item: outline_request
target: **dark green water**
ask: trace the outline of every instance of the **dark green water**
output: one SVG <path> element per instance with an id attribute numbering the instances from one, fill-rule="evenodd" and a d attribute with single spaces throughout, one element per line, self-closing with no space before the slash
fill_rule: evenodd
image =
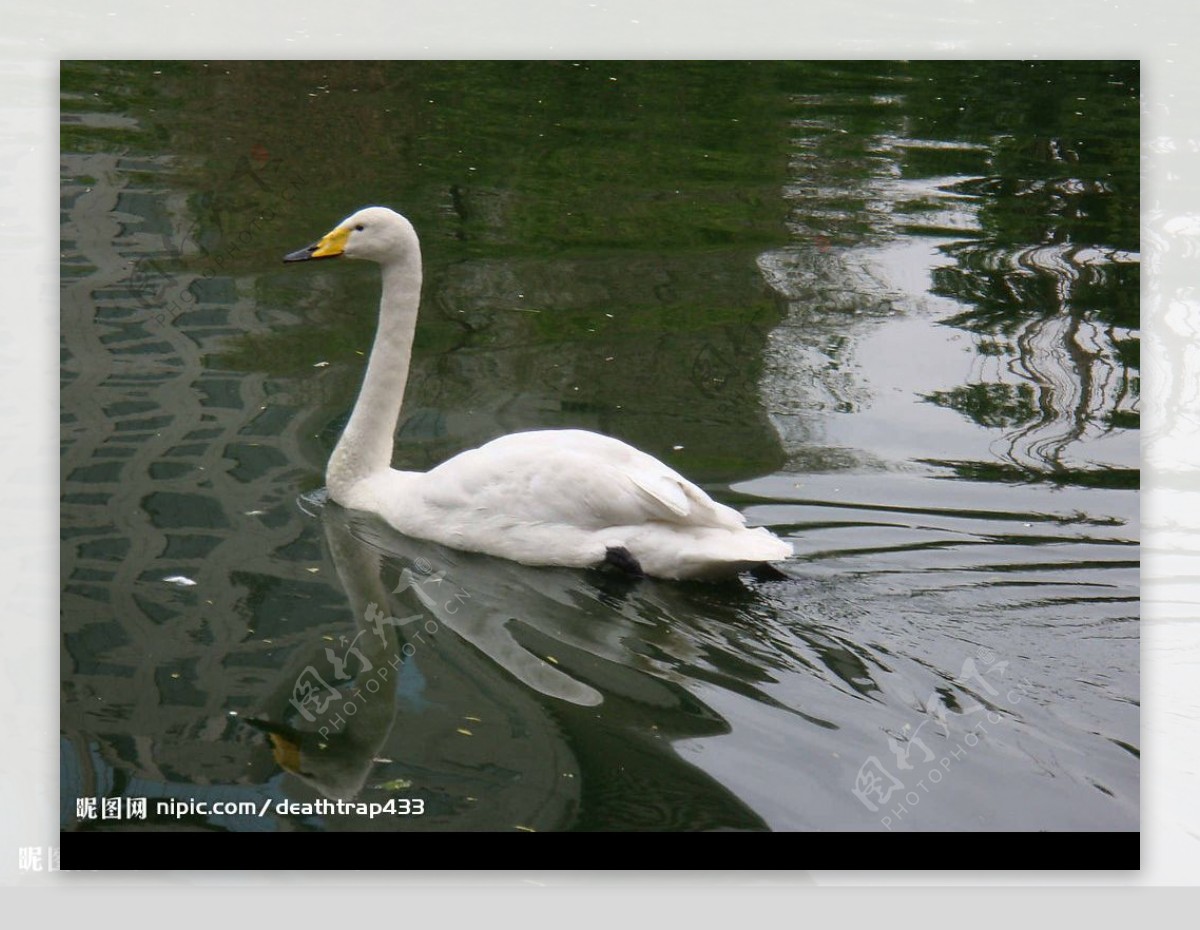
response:
<path id="1" fill-rule="evenodd" d="M 148 825 L 224 830 L 671 829 L 1136 829 L 1138 824 L 1138 69 L 1131 63 L 160 63 L 65 63 L 62 72 L 62 828 L 115 827 L 80 815 L 76 798 L 148 798 Z M 595 573 L 534 569 L 401 539 L 367 519 L 321 503 L 324 463 L 353 404 L 373 333 L 378 272 L 350 262 L 285 268 L 280 259 L 369 202 L 399 208 L 421 233 L 427 271 L 413 369 L 397 436 L 396 467 L 424 469 L 497 435 L 530 427 L 580 426 L 617 436 L 655 454 L 795 545 L 786 579 L 716 586 L 626 582 Z M 156 813 L 156 801 L 303 801 L 421 799 L 423 815 Z"/>

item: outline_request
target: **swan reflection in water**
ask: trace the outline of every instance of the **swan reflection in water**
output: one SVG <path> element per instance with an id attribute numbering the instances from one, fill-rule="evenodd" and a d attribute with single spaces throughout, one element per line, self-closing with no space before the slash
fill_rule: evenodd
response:
<path id="1" fill-rule="evenodd" d="M 305 509 L 321 520 L 330 555 L 356 623 L 335 645 L 324 641 L 288 667 L 251 725 L 267 735 L 293 799 L 319 797 L 381 802 L 390 797 L 422 799 L 423 815 L 374 819 L 325 817 L 325 829 L 765 829 L 763 821 L 725 788 L 675 754 L 672 741 L 726 734 L 730 726 L 681 686 L 691 664 L 711 666 L 711 645 L 704 631 L 688 623 L 720 624 L 741 615 L 737 601 L 755 596 L 736 582 L 721 586 L 634 580 L 616 572 L 531 567 L 401 536 L 374 516 L 346 510 L 318 495 L 305 499 Z M 698 622 L 697 600 L 718 592 L 722 607 Z"/>

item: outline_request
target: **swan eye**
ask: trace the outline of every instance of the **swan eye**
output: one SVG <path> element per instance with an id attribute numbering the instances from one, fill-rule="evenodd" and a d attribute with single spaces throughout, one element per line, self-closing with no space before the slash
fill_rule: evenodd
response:
<path id="1" fill-rule="evenodd" d="M 364 229 L 364 225 L 360 224 L 359 224 L 354 227 L 356 231 L 363 231 Z"/>

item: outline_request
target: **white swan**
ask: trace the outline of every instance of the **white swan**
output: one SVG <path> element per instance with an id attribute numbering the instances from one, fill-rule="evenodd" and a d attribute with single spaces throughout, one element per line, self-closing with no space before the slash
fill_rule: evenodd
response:
<path id="1" fill-rule="evenodd" d="M 422 268 L 418 237 L 409 221 L 390 209 L 373 205 L 352 214 L 312 246 L 285 256 L 286 262 L 342 257 L 375 261 L 382 267 L 382 292 L 378 328 L 361 391 L 349 421 L 327 465 L 326 482 L 330 498 L 347 508 L 375 513 L 403 534 L 531 565 L 554 565 L 581 568 L 611 563 L 630 572 L 671 579 L 718 577 L 792 555 L 791 547 L 764 528 L 748 529 L 741 513 L 719 503 L 663 463 L 615 438 L 575 429 L 527 431 L 507 435 L 460 454 L 426 473 L 392 470 L 393 436 L 403 399 L 419 305 Z"/>

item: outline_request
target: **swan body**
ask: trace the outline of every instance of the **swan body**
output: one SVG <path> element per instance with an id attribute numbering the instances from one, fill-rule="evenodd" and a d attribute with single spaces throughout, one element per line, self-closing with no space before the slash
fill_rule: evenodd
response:
<path id="1" fill-rule="evenodd" d="M 635 573 L 670 579 L 719 577 L 792 555 L 791 547 L 764 528 L 749 529 L 742 514 L 711 499 L 704 491 L 658 460 L 615 438 L 577 429 L 534 430 L 506 435 L 456 456 L 425 473 L 392 470 L 393 437 L 407 379 L 420 296 L 421 262 L 418 238 L 409 221 L 388 208 L 372 206 L 352 214 L 316 243 L 284 258 L 288 262 L 340 257 L 370 259 L 381 265 L 383 284 L 378 328 L 359 398 L 326 469 L 328 495 L 345 508 L 375 513 L 401 533 L 467 551 L 480 552 L 527 564 L 588 568 L 610 562 Z"/>

